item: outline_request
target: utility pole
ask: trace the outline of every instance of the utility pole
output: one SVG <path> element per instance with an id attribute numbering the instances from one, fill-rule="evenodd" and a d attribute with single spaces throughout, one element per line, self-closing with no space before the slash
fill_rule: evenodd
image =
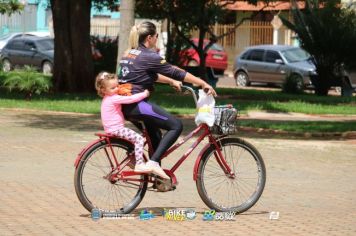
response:
<path id="1" fill-rule="evenodd" d="M 135 23 L 134 14 L 135 0 L 121 0 L 120 3 L 120 24 L 118 52 L 117 65 L 116 70 L 118 73 L 119 65 L 121 58 L 128 47 L 128 44 L 129 34 L 132 27 Z"/>

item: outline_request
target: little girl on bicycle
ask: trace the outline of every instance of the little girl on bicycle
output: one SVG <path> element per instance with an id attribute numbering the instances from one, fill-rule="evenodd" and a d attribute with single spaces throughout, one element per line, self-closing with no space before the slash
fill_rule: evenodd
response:
<path id="1" fill-rule="evenodd" d="M 136 172 L 143 172 L 148 173 L 152 172 L 152 168 L 146 165 L 143 158 L 143 154 L 144 138 L 140 135 L 134 131 L 128 128 L 124 127 L 124 122 L 125 122 L 123 114 L 121 110 L 121 104 L 128 104 L 138 102 L 145 98 L 149 96 L 149 90 L 144 90 L 143 92 L 130 96 L 122 96 L 118 95 L 119 89 L 117 76 L 114 74 L 110 74 L 106 72 L 100 72 L 96 78 L 95 86 L 98 94 L 100 96 L 103 98 L 101 105 L 101 116 L 102 124 L 104 128 L 105 132 L 130 141 L 134 143 L 135 147 L 135 152 L 136 164 L 134 170 Z"/>

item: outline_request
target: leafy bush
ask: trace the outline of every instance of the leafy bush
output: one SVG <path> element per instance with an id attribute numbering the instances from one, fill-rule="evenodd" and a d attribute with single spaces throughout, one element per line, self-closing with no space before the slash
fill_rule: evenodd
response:
<path id="1" fill-rule="evenodd" d="M 299 94 L 303 93 L 303 83 L 302 79 L 299 75 L 293 74 L 291 74 L 287 76 L 282 85 L 282 91 L 286 93 L 295 94 Z"/>
<path id="2" fill-rule="evenodd" d="M 3 85 L 3 82 L 6 77 L 5 73 L 1 71 L 0 72 L 0 87 L 4 86 Z"/>
<path id="3" fill-rule="evenodd" d="M 51 77 L 38 72 L 36 69 L 26 65 L 23 69 L 10 72 L 7 73 L 3 81 L 3 86 L 10 91 L 20 91 L 25 92 L 25 99 L 30 100 L 33 94 L 40 94 L 43 92 L 48 92 L 52 85 Z"/>
<path id="4" fill-rule="evenodd" d="M 118 37 L 114 38 L 110 37 L 106 37 L 92 36 L 91 38 L 91 42 L 95 49 L 99 50 L 99 51 L 102 56 L 101 58 L 94 59 L 94 70 L 95 74 L 97 74 L 102 71 L 106 71 L 108 72 L 115 73 L 116 71 L 118 47 Z"/>

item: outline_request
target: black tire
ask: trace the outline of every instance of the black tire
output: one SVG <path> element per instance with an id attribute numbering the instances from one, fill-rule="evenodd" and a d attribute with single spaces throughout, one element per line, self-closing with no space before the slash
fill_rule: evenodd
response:
<path id="1" fill-rule="evenodd" d="M 231 211 L 238 213 L 242 213 L 252 207 L 259 199 L 264 189 L 266 178 L 266 169 L 262 157 L 255 147 L 249 143 L 239 138 L 225 138 L 218 141 L 222 148 L 222 152 L 235 177 L 231 178 L 224 173 L 216 160 L 214 154 L 215 148 L 212 144 L 204 153 L 198 168 L 198 177 L 196 183 L 198 192 L 202 200 L 209 208 L 224 212 Z M 247 186 L 252 182 L 252 187 Z M 253 174 L 247 173 L 257 171 Z M 254 181 L 252 178 L 256 178 Z M 249 164 L 249 166 L 244 165 Z"/>
<path id="2" fill-rule="evenodd" d="M 295 76 L 296 84 L 296 89 L 299 91 L 303 91 L 305 87 L 304 83 L 303 78 L 302 76 L 295 74 L 297 75 L 293 75 Z"/>
<path id="3" fill-rule="evenodd" d="M 125 214 L 129 213 L 139 205 L 145 195 L 147 188 L 148 175 L 141 175 L 142 182 L 139 185 L 138 182 L 122 181 L 111 182 L 105 178 L 112 170 L 111 166 L 106 153 L 112 153 L 108 145 L 105 141 L 102 141 L 97 143 L 84 153 L 75 172 L 74 178 L 75 190 L 78 197 L 83 206 L 90 212 L 94 208 L 106 211 L 113 211 Z M 125 167 L 121 169 L 125 170 L 129 170 L 133 168 L 126 165 L 130 160 L 127 154 L 133 152 L 133 144 L 120 140 L 116 139 L 111 141 L 111 145 L 119 163 L 123 163 Z M 83 177 L 90 178 L 90 182 L 83 182 Z M 94 193 L 98 195 L 98 197 L 93 197 Z M 107 199 L 108 204 L 103 203 Z M 132 194 L 128 194 L 131 190 Z M 97 178 L 94 177 L 97 173 Z M 91 164 L 93 161 L 95 165 Z M 104 195 L 109 192 L 106 196 Z"/>
<path id="4" fill-rule="evenodd" d="M 3 58 L 2 65 L 2 71 L 7 72 L 11 71 L 12 67 L 12 65 L 9 59 L 5 58 L 4 60 Z"/>
<path id="5" fill-rule="evenodd" d="M 240 71 L 236 73 L 235 76 L 236 85 L 242 87 L 246 87 L 250 85 L 249 77 L 248 76 L 245 72 L 241 71 Z"/>

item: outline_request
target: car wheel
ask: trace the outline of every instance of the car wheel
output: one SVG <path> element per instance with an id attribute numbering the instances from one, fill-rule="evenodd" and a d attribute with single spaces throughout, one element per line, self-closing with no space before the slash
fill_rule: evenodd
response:
<path id="1" fill-rule="evenodd" d="M 3 62 L 2 66 L 2 70 L 5 72 L 9 72 L 12 68 L 11 62 L 7 59 L 4 59 Z"/>
<path id="2" fill-rule="evenodd" d="M 42 65 L 42 73 L 46 75 L 52 75 L 53 66 L 51 62 L 47 61 L 45 61 Z"/>
<path id="3" fill-rule="evenodd" d="M 195 60 L 191 60 L 188 62 L 188 66 L 192 67 L 196 67 L 199 66 L 198 62 Z"/>
<path id="4" fill-rule="evenodd" d="M 296 87 L 298 90 L 302 90 L 304 89 L 304 85 L 303 78 L 301 76 L 297 75 L 296 74 L 295 80 L 296 78 Z"/>
<path id="5" fill-rule="evenodd" d="M 238 86 L 245 87 L 250 85 L 249 79 L 247 74 L 244 72 L 241 71 L 237 73 L 235 78 L 236 80 L 236 85 Z"/>

